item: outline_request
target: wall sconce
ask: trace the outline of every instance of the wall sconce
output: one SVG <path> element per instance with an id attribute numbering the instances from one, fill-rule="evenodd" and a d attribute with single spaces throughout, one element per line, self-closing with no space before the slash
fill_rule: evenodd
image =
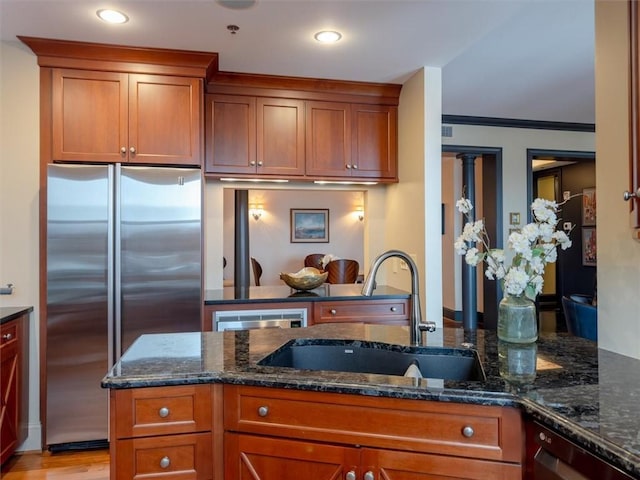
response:
<path id="1" fill-rule="evenodd" d="M 261 205 L 255 205 L 255 204 L 249 206 L 249 214 L 253 217 L 255 221 L 258 221 L 261 217 L 263 213 L 263 206 Z"/>
<path id="2" fill-rule="evenodd" d="M 362 207 L 357 207 L 355 213 L 359 221 L 363 221 L 364 219 L 364 208 Z"/>

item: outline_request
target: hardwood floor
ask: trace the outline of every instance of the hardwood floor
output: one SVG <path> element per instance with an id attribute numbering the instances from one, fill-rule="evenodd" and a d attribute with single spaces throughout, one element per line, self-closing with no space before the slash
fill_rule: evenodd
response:
<path id="1" fill-rule="evenodd" d="M 108 450 L 92 450 L 94 451 L 68 452 L 52 454 L 47 452 L 42 454 L 34 453 L 16 454 L 2 466 L 0 476 L 1 480 L 109 480 L 109 455 Z"/>

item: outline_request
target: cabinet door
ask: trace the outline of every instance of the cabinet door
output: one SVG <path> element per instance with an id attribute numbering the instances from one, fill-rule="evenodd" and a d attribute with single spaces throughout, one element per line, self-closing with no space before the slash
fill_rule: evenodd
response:
<path id="1" fill-rule="evenodd" d="M 350 177 L 352 168 L 351 153 L 351 113 L 350 104 L 334 102 L 306 102 L 305 106 L 306 112 L 306 175 L 321 177 Z"/>
<path id="2" fill-rule="evenodd" d="M 20 363 L 18 330 L 19 326 L 17 321 L 12 321 L 0 327 L 0 464 L 4 463 L 12 454 L 17 446 L 18 438 L 19 401 L 20 397 L 19 384 Z"/>
<path id="3" fill-rule="evenodd" d="M 129 161 L 139 163 L 201 166 L 202 110 L 202 93 L 201 80 L 195 78 L 152 75 L 130 75 L 129 84 Z"/>
<path id="4" fill-rule="evenodd" d="M 522 474 L 520 465 L 456 457 L 451 457 L 420 453 L 415 453 L 391 450 L 363 449 L 361 460 L 364 479 L 368 471 L 372 474 L 368 478 L 396 480 L 522 480 Z"/>
<path id="5" fill-rule="evenodd" d="M 640 26 L 640 10 L 636 1 L 629 1 L 630 33 L 630 114 L 629 132 L 630 136 L 629 186 L 626 194 L 630 205 L 630 225 L 634 230 L 633 238 L 640 240 Z"/>
<path id="6" fill-rule="evenodd" d="M 229 173 L 256 174 L 256 101 L 254 97 L 250 97 L 226 95 L 207 95 L 206 104 L 206 173 Z"/>
<path id="7" fill-rule="evenodd" d="M 104 162 L 119 162 L 123 160 L 122 149 L 128 150 L 128 75 L 114 72 L 100 72 L 62 69 L 52 69 L 52 160 Z"/>
<path id="8" fill-rule="evenodd" d="M 231 433 L 225 433 L 225 478 L 239 480 L 299 480 L 304 479 L 325 480 L 344 479 L 349 471 L 358 472 L 359 449 L 311 442 L 295 441 Z"/>
<path id="9" fill-rule="evenodd" d="M 305 170 L 304 127 L 304 101 L 286 99 L 264 98 L 258 97 L 257 102 L 257 174 L 289 176 L 294 175 L 303 175 Z"/>
<path id="10" fill-rule="evenodd" d="M 352 105 L 352 175 L 367 178 L 397 178 L 397 107 L 373 105 Z"/>

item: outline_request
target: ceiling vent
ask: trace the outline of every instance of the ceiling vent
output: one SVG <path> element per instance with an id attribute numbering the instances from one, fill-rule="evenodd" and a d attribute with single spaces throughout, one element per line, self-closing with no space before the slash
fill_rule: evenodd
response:
<path id="1" fill-rule="evenodd" d="M 441 132 L 442 137 L 452 138 L 453 136 L 453 127 L 449 125 L 442 125 L 442 134 Z"/>

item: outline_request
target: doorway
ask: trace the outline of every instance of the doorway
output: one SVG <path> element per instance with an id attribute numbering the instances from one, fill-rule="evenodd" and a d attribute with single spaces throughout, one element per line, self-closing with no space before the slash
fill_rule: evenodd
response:
<path id="1" fill-rule="evenodd" d="M 495 246 L 501 246 L 503 241 L 502 194 L 502 148 L 443 145 L 442 193 L 443 219 L 442 231 L 443 285 L 443 318 L 462 323 L 462 298 L 461 275 L 463 258 L 455 253 L 453 246 L 455 235 L 461 231 L 463 219 L 456 209 L 455 203 L 462 195 L 464 188 L 461 171 L 461 161 L 455 157 L 460 154 L 475 154 L 476 218 L 484 218 L 487 231 Z M 495 329 L 497 324 L 497 309 L 502 294 L 496 281 L 485 281 L 483 268 L 476 268 L 476 286 L 478 326 L 487 329 Z"/>
<path id="2" fill-rule="evenodd" d="M 573 246 L 565 251 L 559 250 L 557 262 L 546 266 L 543 291 L 538 298 L 538 305 L 541 321 L 541 330 L 562 331 L 566 329 L 561 304 L 561 297 L 573 294 L 593 295 L 596 287 L 596 276 L 597 268 L 594 262 L 586 261 L 584 254 L 584 237 L 596 229 L 596 219 L 584 221 L 582 193 L 592 191 L 595 199 L 595 152 L 585 152 L 527 149 L 529 182 L 529 203 L 538 197 L 551 199 L 561 203 L 568 196 L 579 194 L 562 205 L 559 213 L 560 223 L 558 227 L 567 231 Z"/>

